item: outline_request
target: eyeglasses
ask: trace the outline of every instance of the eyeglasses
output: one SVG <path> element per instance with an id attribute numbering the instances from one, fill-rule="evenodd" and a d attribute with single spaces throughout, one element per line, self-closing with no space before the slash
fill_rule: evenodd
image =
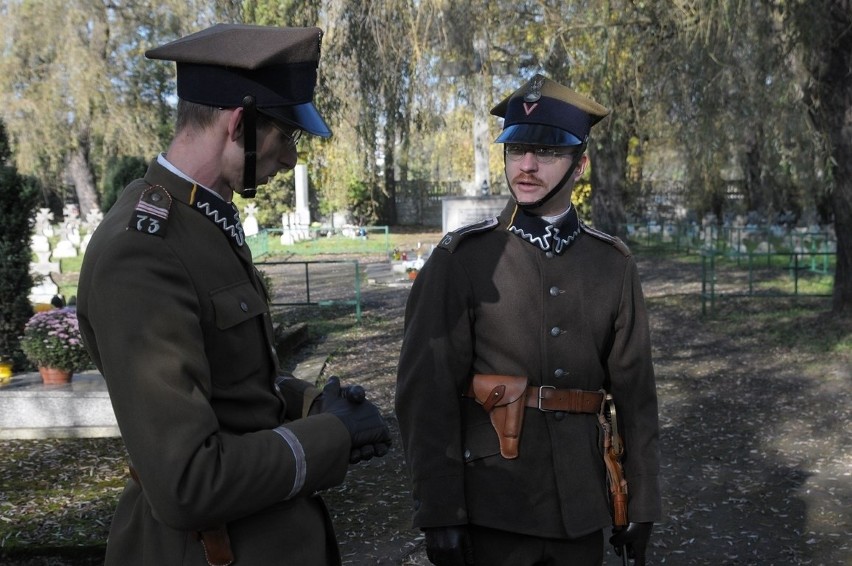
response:
<path id="1" fill-rule="evenodd" d="M 294 147 L 295 147 L 302 134 L 302 130 L 301 129 L 283 125 L 274 120 L 269 120 L 269 123 L 283 135 L 285 142 Z"/>
<path id="2" fill-rule="evenodd" d="M 528 153 L 533 153 L 538 163 L 543 164 L 548 164 L 553 162 L 558 158 L 573 156 L 572 152 L 560 147 L 542 146 L 537 146 L 525 144 L 505 144 L 505 154 L 507 158 L 512 161 L 517 161 L 521 159 Z"/>

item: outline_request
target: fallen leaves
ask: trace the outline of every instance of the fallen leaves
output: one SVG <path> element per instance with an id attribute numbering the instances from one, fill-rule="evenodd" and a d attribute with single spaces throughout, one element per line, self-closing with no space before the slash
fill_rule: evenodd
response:
<path id="1" fill-rule="evenodd" d="M 852 352 L 847 345 L 852 336 L 850 323 L 824 316 L 825 305 L 803 308 L 795 303 L 750 302 L 724 309 L 712 320 L 700 317 L 700 297 L 680 294 L 670 281 L 700 281 L 700 266 L 663 258 L 641 261 L 639 271 L 653 275 L 647 279 L 660 407 L 664 517 L 652 534 L 649 564 L 728 566 L 801 565 L 848 566 L 852 561 L 852 444 L 848 423 L 852 421 Z M 407 287 L 368 286 L 362 290 L 363 324 L 347 324 L 324 344 L 332 353 L 323 373 L 339 375 L 343 381 L 361 383 L 387 416 L 394 435 L 394 446 L 387 456 L 351 467 L 344 484 L 324 494 L 334 518 L 345 565 L 426 565 L 422 534 L 411 528 L 411 501 L 408 478 L 393 412 L 393 397 Z M 0 442 L 0 548 L 62 545 L 103 545 L 116 499 L 126 478 L 124 450 L 118 439 Z M 613 566 L 622 562 L 609 552 L 606 564 Z M 353 317 L 350 310 L 340 308 L 340 316 Z"/>

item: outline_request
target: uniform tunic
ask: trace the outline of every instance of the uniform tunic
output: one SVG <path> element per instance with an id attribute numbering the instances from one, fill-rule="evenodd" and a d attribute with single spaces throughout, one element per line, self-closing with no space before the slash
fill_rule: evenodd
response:
<path id="1" fill-rule="evenodd" d="M 629 520 L 639 522 L 660 520 L 660 493 L 658 483 L 658 417 L 647 316 L 635 261 L 621 242 L 581 226 L 572 208 L 575 229 L 558 245 L 509 228 L 517 212 L 512 201 L 494 223 L 447 234 L 449 243 L 435 249 L 415 280 L 407 305 L 405 331 L 398 374 L 396 408 L 413 485 L 415 528 L 471 524 L 541 537 L 574 538 L 611 526 L 599 423 L 595 414 L 544 413 L 534 408 L 526 408 L 517 460 L 500 456 L 498 438 L 484 409 L 465 395 L 473 373 L 528 376 L 530 385 L 612 392 L 617 406 L 619 427 L 627 447 L 623 461 L 629 485 Z"/>
<path id="2" fill-rule="evenodd" d="M 308 383 L 290 378 L 275 386 L 278 367 L 267 300 L 232 206 L 154 161 L 144 178 L 130 184 L 96 230 L 85 254 L 79 285 L 78 313 L 84 340 L 106 382 L 120 430 L 140 482 L 129 481 L 120 499 L 110 530 L 106 563 L 113 565 L 207 565 L 196 532 L 226 525 L 238 564 L 331 564 L 337 548 L 324 505 L 314 492 L 342 483 L 348 464 L 350 441 L 346 427 L 333 415 L 304 416 L 318 390 Z"/>

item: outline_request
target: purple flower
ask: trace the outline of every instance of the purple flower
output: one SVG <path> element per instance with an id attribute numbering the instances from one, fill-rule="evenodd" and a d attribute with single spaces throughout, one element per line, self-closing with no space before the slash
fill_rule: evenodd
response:
<path id="1" fill-rule="evenodd" d="M 55 367 L 72 371 L 91 367 L 91 360 L 83 345 L 75 308 L 64 308 L 37 313 L 29 319 L 24 328 L 24 334 L 21 338 L 21 348 L 33 364 L 41 366 Z"/>

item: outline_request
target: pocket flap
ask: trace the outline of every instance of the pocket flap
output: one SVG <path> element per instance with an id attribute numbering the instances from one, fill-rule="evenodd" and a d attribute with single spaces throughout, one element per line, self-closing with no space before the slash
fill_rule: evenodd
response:
<path id="1" fill-rule="evenodd" d="M 230 328 L 266 312 L 266 303 L 249 281 L 245 281 L 215 290 L 209 294 L 214 307 L 217 327 L 222 330 Z"/>
<path id="2" fill-rule="evenodd" d="M 489 410 L 494 407 L 507 405 L 514 402 L 523 397 L 526 393 L 528 382 L 528 377 L 488 374 L 474 374 L 471 387 L 473 395 L 478 403 L 484 406 Z"/>

